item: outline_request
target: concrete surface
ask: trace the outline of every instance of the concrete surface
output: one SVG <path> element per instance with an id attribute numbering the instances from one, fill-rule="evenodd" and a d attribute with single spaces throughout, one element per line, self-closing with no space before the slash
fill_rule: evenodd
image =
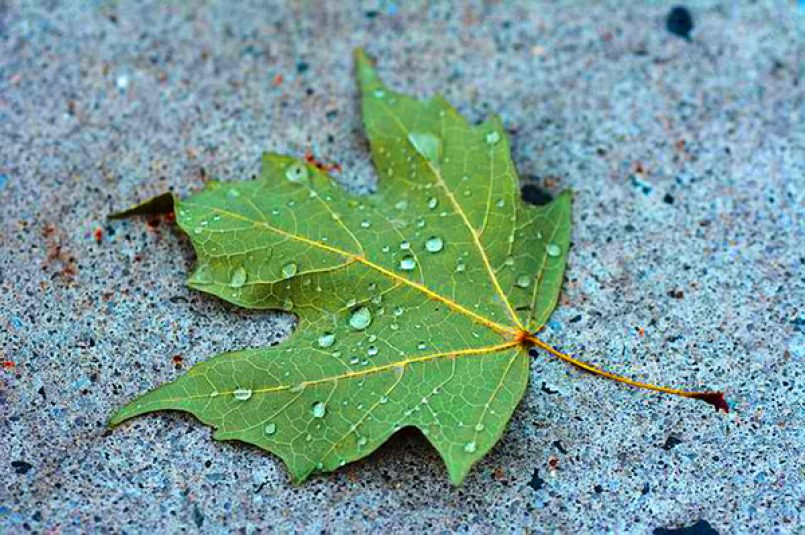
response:
<path id="1" fill-rule="evenodd" d="M 667 31 L 664 19 L 673 4 L 488 2 L 469 5 L 298 2 L 265 6 L 223 2 L 0 2 L 0 343 L 0 532 L 56 532 L 459 531 L 675 533 L 658 529 L 697 526 L 688 533 L 802 533 L 802 398 L 805 314 L 803 198 L 805 187 L 805 7 L 794 2 L 689 2 L 694 25 L 689 41 Z M 497 110 L 513 134 L 514 158 L 524 178 L 555 192 L 569 186 L 575 194 L 574 236 L 564 296 L 546 334 L 551 341 L 621 372 L 665 384 L 726 389 L 732 412 L 726 416 L 699 402 L 640 392 L 579 373 L 545 356 L 533 361 L 531 387 L 502 441 L 459 488 L 451 488 L 440 460 L 418 435 L 400 435 L 370 459 L 295 487 L 278 459 L 249 447 L 210 441 L 210 430 L 178 413 L 145 417 L 110 433 L 103 427 L 110 412 L 134 395 L 177 376 L 193 364 L 223 350 L 281 341 L 293 327 L 290 316 L 238 311 L 182 285 L 192 258 L 188 242 L 165 224 L 150 227 L 142 220 L 106 223 L 107 213 L 167 189 L 188 193 L 209 177 L 238 181 L 254 175 L 263 149 L 301 155 L 307 150 L 344 167 L 337 179 L 347 187 L 370 191 L 374 180 L 359 119 L 350 51 L 358 44 L 380 58 L 380 71 L 392 86 L 422 95 L 440 91 L 473 120 Z"/>

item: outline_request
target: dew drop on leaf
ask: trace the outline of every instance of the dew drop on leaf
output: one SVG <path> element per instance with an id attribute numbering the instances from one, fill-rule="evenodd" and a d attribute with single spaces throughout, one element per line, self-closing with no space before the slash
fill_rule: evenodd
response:
<path id="1" fill-rule="evenodd" d="M 429 209 L 435 209 L 438 205 L 438 199 L 434 197 L 432 197 L 428 200 L 427 205 Z"/>
<path id="2" fill-rule="evenodd" d="M 399 264 L 399 268 L 404 271 L 413 271 L 416 267 L 416 262 L 412 256 L 408 255 L 401 259 Z"/>
<path id="3" fill-rule="evenodd" d="M 291 163 L 286 169 L 285 175 L 288 180 L 294 182 L 302 182 L 308 178 L 308 172 L 307 167 L 302 164 L 298 162 Z"/>
<path id="4" fill-rule="evenodd" d="M 550 243 L 545 246 L 545 247 L 547 254 L 552 257 L 558 257 L 561 253 L 561 247 L 558 245 L 554 243 Z"/>
<path id="5" fill-rule="evenodd" d="M 372 312 L 366 307 L 360 307 L 352 311 L 349 319 L 349 323 L 351 327 L 357 330 L 364 330 L 372 323 Z"/>
<path id="6" fill-rule="evenodd" d="M 384 90 L 380 89 L 375 89 L 372 94 L 376 98 L 381 99 L 385 97 L 385 93 Z"/>
<path id="7" fill-rule="evenodd" d="M 366 437 L 360 437 L 358 441 L 357 442 L 358 447 L 361 448 L 366 445 L 368 441 Z"/>
<path id="8" fill-rule="evenodd" d="M 477 447 L 475 441 L 472 441 L 465 444 L 464 449 L 465 452 L 470 453 L 475 452 Z"/>
<path id="9" fill-rule="evenodd" d="M 490 145 L 496 145 L 500 140 L 500 134 L 496 131 L 492 131 L 486 134 L 486 143 Z"/>
<path id="10" fill-rule="evenodd" d="M 311 408 L 311 412 L 314 418 L 323 418 L 326 413 L 326 406 L 324 402 L 319 401 L 313 404 Z"/>
<path id="11" fill-rule="evenodd" d="M 479 432 L 483 430 L 484 429 L 484 425 L 481 423 L 477 423 L 475 427 L 475 430 Z"/>
<path id="12" fill-rule="evenodd" d="M 249 399 L 252 395 L 252 390 L 244 388 L 239 388 L 233 391 L 233 395 L 237 400 L 241 401 L 245 401 Z"/>
<path id="13" fill-rule="evenodd" d="M 408 138 L 415 150 L 427 160 L 434 163 L 438 163 L 441 159 L 442 153 L 442 143 L 441 139 L 431 133 L 423 132 L 412 132 L 408 134 Z"/>
<path id="14" fill-rule="evenodd" d="M 408 206 L 408 201 L 404 199 L 399 201 L 394 205 L 397 210 L 405 210 Z"/>
<path id="15" fill-rule="evenodd" d="M 247 279 L 247 274 L 245 268 L 240 266 L 234 270 L 230 279 L 229 285 L 233 288 L 239 288 L 243 287 Z"/>
<path id="16" fill-rule="evenodd" d="M 264 431 L 266 435 L 273 435 L 276 431 L 276 424 L 274 423 L 269 423 L 264 427 Z"/>
<path id="17" fill-rule="evenodd" d="M 284 278 L 290 278 L 297 274 L 298 268 L 297 264 L 294 262 L 290 262 L 285 264 L 282 268 L 282 273 Z"/>
<path id="18" fill-rule="evenodd" d="M 407 241 L 402 241 L 400 245 L 400 249 L 405 250 L 409 250 L 410 248 L 410 243 Z"/>
<path id="19" fill-rule="evenodd" d="M 335 335 L 329 332 L 325 332 L 318 337 L 318 345 L 323 348 L 327 348 L 332 346 L 335 341 Z"/>
<path id="20" fill-rule="evenodd" d="M 520 275 L 516 280 L 516 285 L 521 288 L 525 288 L 529 287 L 531 282 L 531 278 L 527 275 Z"/>
<path id="21" fill-rule="evenodd" d="M 440 252 L 443 248 L 444 244 L 442 239 L 436 236 L 431 236 L 433 237 L 428 238 L 425 243 L 425 247 L 428 252 L 433 253 Z"/>

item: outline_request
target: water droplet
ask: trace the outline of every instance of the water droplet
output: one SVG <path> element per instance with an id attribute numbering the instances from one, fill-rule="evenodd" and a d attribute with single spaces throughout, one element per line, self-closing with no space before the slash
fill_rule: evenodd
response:
<path id="1" fill-rule="evenodd" d="M 504 199 L 500 199 L 496 202 L 496 206 L 499 208 L 503 208 L 505 205 L 505 201 Z"/>
<path id="2" fill-rule="evenodd" d="M 382 89 L 377 88 L 379 89 L 375 89 L 372 93 L 375 98 L 381 99 L 385 97 L 385 91 Z"/>
<path id="3" fill-rule="evenodd" d="M 367 355 L 369 356 L 373 356 L 377 355 L 378 351 L 378 349 L 376 346 L 372 345 L 367 348 Z"/>
<path id="4" fill-rule="evenodd" d="M 432 197 L 428 200 L 427 205 L 429 209 L 434 209 L 437 207 L 439 202 L 437 198 L 433 197 Z"/>
<path id="5" fill-rule="evenodd" d="M 299 162 L 292 163 L 286 168 L 285 175 L 288 180 L 294 182 L 300 182 L 306 180 L 308 177 L 308 170 L 306 166 Z"/>
<path id="6" fill-rule="evenodd" d="M 306 387 L 305 383 L 297 383 L 299 384 L 293 386 L 288 390 L 292 393 L 299 393 L 303 391 Z"/>
<path id="7" fill-rule="evenodd" d="M 425 243 L 425 247 L 428 252 L 433 253 L 440 252 L 443 248 L 444 244 L 442 239 L 436 236 L 431 236 L 433 237 L 428 238 Z"/>
<path id="8" fill-rule="evenodd" d="M 388 253 L 390 251 L 390 247 L 387 245 L 383 246 L 382 245 L 381 251 L 385 253 Z"/>
<path id="9" fill-rule="evenodd" d="M 406 200 L 400 200 L 395 204 L 395 208 L 399 210 L 405 210 L 408 206 L 408 201 Z"/>
<path id="10" fill-rule="evenodd" d="M 293 300 L 289 298 L 285 298 L 283 301 L 282 305 L 283 309 L 288 310 L 292 310 L 294 306 L 294 304 Z"/>
<path id="11" fill-rule="evenodd" d="M 368 220 L 362 220 L 360 224 L 361 228 L 368 229 L 366 228 L 370 228 L 371 224 Z"/>
<path id="12" fill-rule="evenodd" d="M 426 345 L 424 342 L 419 342 L 417 346 L 419 350 L 422 350 L 426 349 L 427 346 Z"/>
<path id="13" fill-rule="evenodd" d="M 356 305 L 357 304 L 357 300 L 355 298 L 351 298 L 345 303 L 346 307 L 350 308 Z"/>
<path id="14" fill-rule="evenodd" d="M 247 274 L 245 269 L 241 266 L 234 270 L 231 276 L 229 285 L 233 288 L 239 288 L 243 287 L 247 279 Z"/>
<path id="15" fill-rule="evenodd" d="M 516 280 L 516 285 L 521 288 L 526 288 L 530 286 L 531 282 L 531 278 L 527 275 L 520 275 Z"/>
<path id="16" fill-rule="evenodd" d="M 349 323 L 351 327 L 357 330 L 364 330 L 372 323 L 372 312 L 366 307 L 360 307 L 352 311 L 349 319 Z"/>
<path id="17" fill-rule="evenodd" d="M 298 268 L 297 264 L 293 262 L 289 262 L 282 267 L 282 273 L 284 278 L 290 278 L 297 274 Z"/>
<path id="18" fill-rule="evenodd" d="M 410 250 L 410 242 L 406 241 L 402 241 L 400 245 L 400 249 L 405 250 Z"/>
<path id="19" fill-rule="evenodd" d="M 438 163 L 442 155 L 442 143 L 441 139 L 431 133 L 423 132 L 410 132 L 408 138 L 415 150 L 427 160 L 431 162 Z"/>
<path id="20" fill-rule="evenodd" d="M 366 445 L 368 441 L 366 437 L 360 437 L 357 443 L 358 447 L 361 448 Z"/>
<path id="21" fill-rule="evenodd" d="M 313 404 L 311 408 L 311 412 L 314 418 L 323 418 L 326 413 L 326 407 L 324 402 L 319 401 Z"/>
<path id="22" fill-rule="evenodd" d="M 397 317 L 401 316 L 404 312 L 404 308 L 400 306 L 398 306 L 394 308 L 393 312 L 394 316 L 398 316 Z"/>
<path id="23" fill-rule="evenodd" d="M 486 134 L 486 140 L 487 144 L 491 145 L 495 145 L 499 142 L 501 138 L 500 134 L 496 131 L 491 131 Z"/>
<path id="24" fill-rule="evenodd" d="M 327 348 L 332 346 L 335 341 L 335 334 L 328 332 L 326 332 L 318 337 L 318 345 L 323 348 Z"/>
<path id="25" fill-rule="evenodd" d="M 399 268 L 404 271 L 413 271 L 416 267 L 416 262 L 412 256 L 408 255 L 401 259 L 399 264 Z"/>
<path id="26" fill-rule="evenodd" d="M 511 256 L 509 256 L 505 259 L 504 264 L 507 266 L 512 266 L 514 263 L 514 258 Z"/>
<path id="27" fill-rule="evenodd" d="M 382 295 L 379 294 L 374 296 L 369 300 L 374 304 L 379 306 L 382 302 Z"/>
<path id="28" fill-rule="evenodd" d="M 194 233 L 197 234 L 199 234 L 203 232 L 203 229 L 200 227 L 195 227 L 194 229 Z"/>
<path id="29" fill-rule="evenodd" d="M 385 404 L 388 403 L 389 399 L 388 396 L 384 395 L 379 399 L 379 403 L 381 404 Z"/>
<path id="30" fill-rule="evenodd" d="M 233 391 L 233 395 L 237 400 L 244 401 L 248 400 L 252 395 L 252 390 L 244 388 L 239 388 Z"/>
<path id="31" fill-rule="evenodd" d="M 464 451 L 468 453 L 471 453 L 476 451 L 476 443 L 473 441 L 466 443 L 464 447 Z"/>
<path id="32" fill-rule="evenodd" d="M 483 430 L 484 429 L 484 425 L 481 423 L 477 423 L 475 427 L 475 430 L 479 432 Z"/>
<path id="33" fill-rule="evenodd" d="M 456 267 L 456 272 L 463 272 L 465 271 L 466 267 L 465 263 L 463 261 L 459 260 Z"/>
<path id="34" fill-rule="evenodd" d="M 560 246 L 554 243 L 548 243 L 550 244 L 546 244 L 545 248 L 548 255 L 552 257 L 556 257 L 560 255 L 562 251 Z"/>
<path id="35" fill-rule="evenodd" d="M 264 431 L 266 435 L 273 435 L 276 431 L 276 424 L 274 423 L 269 423 L 264 427 Z"/>

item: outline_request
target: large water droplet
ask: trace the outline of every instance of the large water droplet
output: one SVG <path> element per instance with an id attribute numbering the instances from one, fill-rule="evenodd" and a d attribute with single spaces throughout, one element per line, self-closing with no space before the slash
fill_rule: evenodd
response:
<path id="1" fill-rule="evenodd" d="M 378 349 L 376 346 L 372 345 L 367 348 L 367 355 L 370 356 L 374 356 L 378 354 Z"/>
<path id="2" fill-rule="evenodd" d="M 244 401 L 248 400 L 252 395 L 252 390 L 244 388 L 239 388 L 233 391 L 233 395 L 237 400 Z"/>
<path id="3" fill-rule="evenodd" d="M 335 341 L 335 334 L 328 332 L 326 332 L 318 337 L 318 345 L 323 348 L 327 348 L 332 346 Z"/>
<path id="4" fill-rule="evenodd" d="M 412 256 L 408 255 L 401 259 L 399 264 L 399 268 L 404 271 L 413 271 L 416 267 L 416 262 Z"/>
<path id="5" fill-rule="evenodd" d="M 264 430 L 265 434 L 268 435 L 273 435 L 276 431 L 276 424 L 274 423 L 269 423 L 265 425 Z"/>
<path id="6" fill-rule="evenodd" d="M 428 252 L 433 253 L 440 252 L 443 248 L 444 244 L 442 239 L 436 236 L 431 236 L 433 237 L 428 238 L 425 243 L 425 247 Z"/>
<path id="7" fill-rule="evenodd" d="M 487 144 L 491 145 L 495 145 L 499 142 L 501 138 L 500 134 L 496 131 L 491 131 L 486 134 L 486 140 Z"/>
<path id="8" fill-rule="evenodd" d="M 364 330 L 372 323 L 372 312 L 366 307 L 360 307 L 352 311 L 349 319 L 349 323 L 351 327 L 357 330 Z"/>
<path id="9" fill-rule="evenodd" d="M 427 204 L 428 208 L 433 209 L 437 207 L 439 202 L 437 198 L 433 197 L 432 197 L 428 200 Z"/>
<path id="10" fill-rule="evenodd" d="M 442 143 L 441 139 L 431 133 L 423 132 L 410 132 L 408 138 L 415 150 L 427 160 L 434 163 L 438 163 L 442 155 Z"/>
<path id="11" fill-rule="evenodd" d="M 531 282 L 531 278 L 527 275 L 520 275 L 516 280 L 516 285 L 521 288 L 525 288 L 529 287 Z"/>
<path id="12" fill-rule="evenodd" d="M 287 179 L 293 182 L 302 182 L 308 178 L 308 170 L 306 166 L 299 162 L 292 163 L 286 168 L 285 175 Z"/>
<path id="13" fill-rule="evenodd" d="M 284 278 L 290 278 L 297 274 L 298 268 L 297 264 L 294 262 L 290 262 L 285 264 L 282 268 L 282 273 Z"/>
<path id="14" fill-rule="evenodd" d="M 319 401 L 313 404 L 311 408 L 311 412 L 314 418 L 323 418 L 326 413 L 326 406 L 324 402 Z"/>
<path id="15" fill-rule="evenodd" d="M 556 257 L 560 255 L 562 251 L 560 246 L 554 243 L 548 243 L 550 244 L 546 244 L 545 248 L 548 255 L 552 257 Z"/>
<path id="16" fill-rule="evenodd" d="M 477 447 L 476 442 L 472 441 L 465 444 L 464 449 L 465 452 L 470 453 L 475 452 Z"/>
<path id="17" fill-rule="evenodd" d="M 233 288 L 239 288 L 243 287 L 247 279 L 247 274 L 245 269 L 241 266 L 234 270 L 231 276 L 229 285 Z"/>

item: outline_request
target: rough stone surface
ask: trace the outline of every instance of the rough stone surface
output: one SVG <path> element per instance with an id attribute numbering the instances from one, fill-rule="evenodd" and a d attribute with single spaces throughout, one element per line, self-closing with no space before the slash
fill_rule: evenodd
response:
<path id="1" fill-rule="evenodd" d="M 792 533 L 801 528 L 802 402 L 805 314 L 803 199 L 805 188 L 805 11 L 800 2 L 706 2 L 686 4 L 695 23 L 688 41 L 666 30 L 667 3 L 477 3 L 466 6 L 288 2 L 268 7 L 229 2 L 15 2 L 0 1 L 0 238 L 0 531 L 119 532 L 237 531 L 430 531 L 635 532 L 699 525 L 724 533 Z M 263 149 L 301 155 L 307 150 L 344 168 L 336 179 L 348 187 L 370 192 L 374 181 L 357 107 L 351 51 L 358 44 L 380 58 L 380 73 L 396 88 L 423 95 L 441 92 L 473 120 L 498 111 L 513 135 L 514 157 L 523 178 L 555 192 L 568 186 L 575 191 L 574 236 L 564 296 L 544 335 L 553 343 L 621 372 L 664 384 L 725 389 L 733 411 L 724 416 L 703 403 L 637 391 L 582 374 L 546 356 L 533 360 L 531 385 L 503 440 L 459 488 L 451 488 L 439 459 L 419 435 L 404 432 L 367 460 L 295 487 L 277 458 L 249 447 L 210 441 L 210 430 L 183 414 L 144 416 L 110 433 L 104 423 L 114 408 L 215 353 L 246 346 L 280 342 L 294 326 L 291 316 L 239 311 L 182 285 L 193 257 L 187 241 L 166 224 L 151 228 L 142 220 L 107 223 L 106 214 L 169 188 L 186 194 L 209 177 L 236 181 L 254 176 Z"/>

